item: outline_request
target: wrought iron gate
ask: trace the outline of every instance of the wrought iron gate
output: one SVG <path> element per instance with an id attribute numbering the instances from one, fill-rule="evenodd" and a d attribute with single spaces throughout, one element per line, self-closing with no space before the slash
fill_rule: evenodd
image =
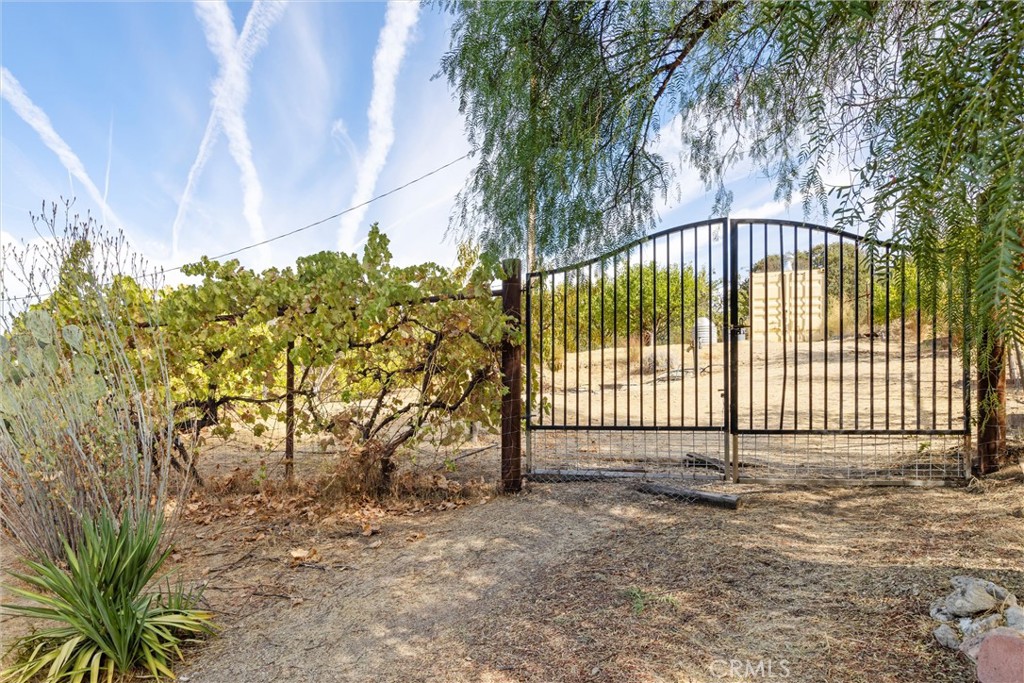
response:
<path id="1" fill-rule="evenodd" d="M 808 223 L 724 218 L 684 225 L 652 234 L 618 250 L 578 264 L 526 275 L 527 467 L 532 477 L 682 477 L 741 480 L 945 481 L 963 476 L 965 442 L 969 437 L 969 381 L 956 322 L 962 301 L 954 273 L 923 269 L 899 246 Z"/>

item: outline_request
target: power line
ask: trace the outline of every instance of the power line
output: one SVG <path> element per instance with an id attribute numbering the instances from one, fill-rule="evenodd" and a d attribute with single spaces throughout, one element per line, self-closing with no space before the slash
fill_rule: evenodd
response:
<path id="1" fill-rule="evenodd" d="M 349 207 L 342 211 L 303 226 L 256 243 L 244 246 L 234 250 L 211 257 L 211 260 L 217 260 L 268 244 L 318 226 L 342 216 L 404 189 L 429 177 L 469 157 L 469 153 L 460 157 L 403 184 L 363 202 Z M 159 271 L 163 274 L 180 270 L 185 264 L 166 270 Z"/>
<path id="2" fill-rule="evenodd" d="M 363 202 L 349 207 L 341 211 L 308 224 L 263 240 L 211 257 L 210 260 L 218 260 L 269 244 L 321 225 L 405 189 L 454 165 L 459 162 L 468 158 L 470 154 L 465 154 L 453 160 L 405 183 L 373 197 Z M 179 271 L 188 264 L 182 264 L 169 269 L 162 269 L 146 274 L 151 275 L 164 274 Z M 38 295 L 26 295 L 1 299 L 0 302 L 7 303 L 35 298 Z"/>

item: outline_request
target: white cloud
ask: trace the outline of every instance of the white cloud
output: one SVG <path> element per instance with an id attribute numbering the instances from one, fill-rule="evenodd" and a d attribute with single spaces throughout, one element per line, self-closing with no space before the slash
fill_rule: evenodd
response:
<path id="1" fill-rule="evenodd" d="M 388 5 L 384 26 L 381 32 L 373 64 L 373 89 L 368 111 L 369 131 L 369 146 L 358 170 L 356 186 L 350 205 L 360 204 L 371 198 L 379 176 L 385 165 L 394 137 L 393 116 L 397 78 L 412 30 L 419 17 L 419 3 L 393 0 Z M 357 231 L 365 216 L 366 211 L 364 207 L 349 213 L 342 217 L 339 230 L 339 248 L 343 251 L 351 251 L 355 248 Z"/>
<path id="2" fill-rule="evenodd" d="M 67 170 L 70 177 L 77 179 L 83 186 L 90 197 L 102 211 L 103 215 L 109 218 L 120 228 L 122 223 L 106 203 L 105 194 L 101 194 L 98 188 L 89 176 L 81 160 L 64 140 L 58 135 L 46 113 L 31 101 L 20 83 L 6 67 L 0 67 L 0 95 L 29 126 L 35 130 L 46 146 L 56 155 Z"/>
<path id="3" fill-rule="evenodd" d="M 225 2 L 196 2 L 195 11 L 204 31 L 209 46 L 220 66 L 220 73 L 213 86 L 213 107 L 197 155 L 189 172 L 172 229 L 172 254 L 176 259 L 182 221 L 199 177 L 209 158 L 219 130 L 223 130 L 228 140 L 229 150 L 240 170 L 243 193 L 243 212 L 253 240 L 262 240 L 265 234 L 261 213 L 263 191 L 252 157 L 252 149 L 243 113 L 249 94 L 249 73 L 256 55 L 266 43 L 270 30 L 284 13 L 286 2 L 256 0 L 248 14 L 240 36 L 236 34 L 229 9 Z"/>
<path id="4" fill-rule="evenodd" d="M 759 205 L 750 207 L 742 206 L 729 213 L 737 218 L 760 218 L 764 219 L 788 216 L 791 203 L 779 200 L 772 200 Z M 798 192 L 793 199 L 793 203 L 798 205 L 801 200 Z"/>

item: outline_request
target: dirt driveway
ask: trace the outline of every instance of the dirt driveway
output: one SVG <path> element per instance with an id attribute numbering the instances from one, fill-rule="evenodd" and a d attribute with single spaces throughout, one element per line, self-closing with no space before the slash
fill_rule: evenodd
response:
<path id="1" fill-rule="evenodd" d="M 984 491 L 892 489 L 788 489 L 747 486 L 742 509 L 731 511 L 660 500 L 615 483 L 533 485 L 524 495 L 477 500 L 456 509 L 362 517 L 280 521 L 265 504 L 225 516 L 196 509 L 178 535 L 178 560 L 182 573 L 208 581 L 207 599 L 221 614 L 222 634 L 193 652 L 179 672 L 192 683 L 243 681 L 737 681 L 749 680 L 910 682 L 973 680 L 968 665 L 931 641 L 928 603 L 948 590 L 948 578 L 965 572 L 998 581 L 1024 598 L 1024 483 L 986 483 Z"/>

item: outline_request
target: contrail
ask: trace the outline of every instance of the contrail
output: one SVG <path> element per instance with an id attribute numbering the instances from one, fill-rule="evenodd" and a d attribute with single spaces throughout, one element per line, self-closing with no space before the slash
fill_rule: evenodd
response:
<path id="1" fill-rule="evenodd" d="M 123 227 L 116 215 L 107 204 L 106 200 L 89 176 L 79 158 L 65 141 L 58 135 L 46 113 L 31 101 L 20 83 L 6 67 L 0 67 L 0 94 L 26 123 L 37 132 L 45 146 L 55 153 L 67 170 L 70 177 L 77 179 L 85 188 L 90 197 L 102 211 L 104 216 L 109 216 L 117 227 Z"/>
<path id="2" fill-rule="evenodd" d="M 108 156 L 105 174 L 103 197 L 103 211 L 102 218 L 104 225 L 106 222 L 106 208 L 109 194 L 110 178 L 110 172 L 112 161 L 112 149 L 113 127 L 113 116 L 111 116 L 108 135 Z"/>
<path id="3" fill-rule="evenodd" d="M 249 74 L 254 58 L 265 44 L 270 30 L 284 13 L 287 3 L 282 0 L 256 0 L 248 14 L 240 36 L 236 34 L 226 2 L 195 2 L 195 12 L 204 30 L 208 45 L 218 62 L 220 71 L 212 89 L 213 96 L 212 109 L 195 159 L 189 171 L 172 229 L 172 254 L 177 255 L 181 224 L 199 177 L 208 160 L 219 131 L 223 130 L 228 140 L 229 151 L 240 170 L 243 193 L 243 213 L 254 239 L 260 240 L 265 236 L 260 210 L 263 195 L 260 181 L 252 159 L 252 150 L 243 113 L 249 94 Z"/>
<path id="4" fill-rule="evenodd" d="M 392 0 L 388 5 L 384 27 L 381 32 L 373 64 L 373 89 L 368 110 L 369 132 L 369 142 L 368 149 L 359 166 L 356 187 L 350 205 L 360 204 L 370 198 L 394 140 L 393 113 L 397 78 L 412 30 L 418 20 L 419 3 Z M 339 229 L 339 250 L 350 251 L 355 248 L 355 237 L 359 226 L 365 217 L 366 207 L 343 216 Z"/>
<path id="5" fill-rule="evenodd" d="M 343 119 L 339 118 L 333 122 L 331 129 L 331 137 L 342 145 L 349 156 L 354 165 L 358 165 L 360 159 L 359 154 L 353 141 L 348 131 Z"/>

